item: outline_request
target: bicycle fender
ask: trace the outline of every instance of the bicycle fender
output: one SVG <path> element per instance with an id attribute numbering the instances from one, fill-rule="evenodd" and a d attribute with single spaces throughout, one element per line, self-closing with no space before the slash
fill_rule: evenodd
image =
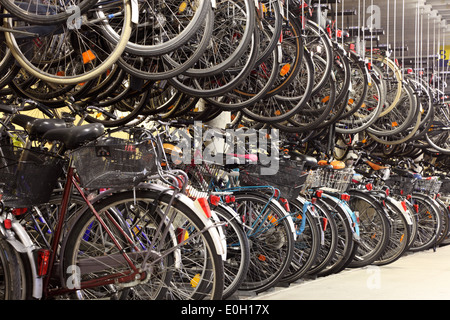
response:
<path id="1" fill-rule="evenodd" d="M 28 259 L 29 259 L 33 282 L 32 296 L 37 299 L 41 299 L 43 291 L 43 281 L 42 277 L 39 277 L 37 273 L 36 266 L 37 264 L 33 253 L 36 247 L 26 231 L 23 227 L 18 220 L 14 219 L 11 222 L 12 229 L 17 237 L 18 239 L 14 237 L 7 237 L 7 241 L 13 246 L 15 250 L 22 253 L 26 253 Z M 0 223 L 3 225 L 4 218 L 0 216 Z"/>
<path id="2" fill-rule="evenodd" d="M 408 207 L 406 205 L 404 206 L 403 207 L 402 202 L 396 199 L 391 197 L 387 197 L 389 200 L 391 204 L 395 205 L 403 215 L 404 216 L 406 220 L 408 225 L 412 225 L 413 223 L 412 218 L 411 220 L 411 215 L 408 213 L 409 211 Z"/>
<path id="3" fill-rule="evenodd" d="M 346 205 L 337 198 L 328 194 L 324 193 L 323 192 L 322 197 L 325 198 L 329 199 L 339 206 L 344 213 L 345 213 L 352 230 L 354 237 L 355 241 L 360 241 L 359 228 L 356 218 L 355 214 L 348 205 Z"/>
<path id="4" fill-rule="evenodd" d="M 184 194 L 178 192 L 175 196 L 176 200 L 181 202 L 192 210 L 201 221 L 205 224 L 205 228 L 207 229 L 214 241 L 215 246 L 217 253 L 223 257 L 226 256 L 226 240 L 222 230 L 220 231 L 221 227 L 212 222 L 218 221 L 218 216 L 214 213 L 215 218 L 209 218 L 202 212 L 198 208 L 195 204 L 193 200 Z M 140 184 L 138 189 L 150 189 L 161 192 L 164 191 L 171 196 L 175 190 L 169 189 L 165 186 L 154 184 Z"/>

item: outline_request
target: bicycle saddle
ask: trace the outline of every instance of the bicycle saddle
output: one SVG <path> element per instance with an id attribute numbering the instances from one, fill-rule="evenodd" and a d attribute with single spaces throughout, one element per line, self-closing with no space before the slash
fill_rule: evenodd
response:
<path id="1" fill-rule="evenodd" d="M 393 170 L 391 171 L 401 176 L 409 178 L 414 178 L 414 174 L 410 171 L 405 169 L 396 168 L 394 167 L 390 169 Z"/>
<path id="2" fill-rule="evenodd" d="M 67 128 L 63 128 L 53 129 L 49 131 L 44 134 L 43 138 L 52 141 L 59 141 L 63 143 L 67 149 L 71 150 L 76 148 L 80 146 L 84 143 L 95 139 L 101 136 L 104 132 L 104 128 L 103 124 L 96 123 L 89 124 Z"/>
<path id="3" fill-rule="evenodd" d="M 45 133 L 50 130 L 54 129 L 65 128 L 67 123 L 62 119 L 44 119 L 31 117 L 24 114 L 16 114 L 11 121 L 11 122 L 23 128 L 27 131 L 31 138 L 40 138 Z"/>
<path id="4" fill-rule="evenodd" d="M 12 123 L 17 125 L 25 129 L 26 129 L 27 125 L 28 125 L 38 118 L 36 118 L 23 114 L 18 114 L 14 116 L 13 117 L 11 120 Z"/>
<path id="5" fill-rule="evenodd" d="M 294 159 L 303 162 L 305 168 L 314 168 L 318 166 L 318 163 L 316 158 L 300 153 L 296 151 L 291 151 L 290 154 L 293 160 Z"/>
<path id="6" fill-rule="evenodd" d="M 9 114 L 14 114 L 16 111 L 17 110 L 15 106 L 8 105 L 2 104 L 0 104 L 0 112 L 6 113 Z"/>

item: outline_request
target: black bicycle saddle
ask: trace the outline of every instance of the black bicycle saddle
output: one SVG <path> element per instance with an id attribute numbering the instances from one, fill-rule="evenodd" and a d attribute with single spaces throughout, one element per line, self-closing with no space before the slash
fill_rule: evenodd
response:
<path id="1" fill-rule="evenodd" d="M 67 149 L 71 150 L 76 148 L 89 141 L 91 141 L 101 136 L 104 132 L 104 128 L 103 124 L 96 123 L 89 124 L 67 128 L 54 129 L 49 131 L 44 134 L 43 138 L 52 141 L 59 141 L 63 143 Z"/>

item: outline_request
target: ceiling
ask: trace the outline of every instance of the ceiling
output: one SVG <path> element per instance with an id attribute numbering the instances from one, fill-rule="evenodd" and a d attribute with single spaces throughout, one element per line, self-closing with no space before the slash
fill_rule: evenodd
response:
<path id="1" fill-rule="evenodd" d="M 427 72 L 433 70 L 445 74 L 450 71 L 450 67 L 438 63 L 439 48 L 445 44 L 449 47 L 447 59 L 450 55 L 450 0 L 314 0 L 327 8 L 331 19 L 337 18 L 336 22 L 338 29 L 348 29 L 352 27 L 366 27 L 364 36 L 369 37 L 370 33 L 366 28 L 375 27 L 380 27 L 370 41 L 366 39 L 366 46 L 373 47 L 380 45 L 385 47 L 389 42 L 393 56 L 400 61 L 405 61 L 404 65 Z M 371 5 L 374 10 L 369 10 Z M 345 12 L 342 18 L 341 12 Z M 362 37 L 361 30 L 359 34 Z"/>

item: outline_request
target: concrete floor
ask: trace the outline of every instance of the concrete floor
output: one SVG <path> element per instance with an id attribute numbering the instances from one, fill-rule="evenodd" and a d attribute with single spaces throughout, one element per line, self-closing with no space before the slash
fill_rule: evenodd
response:
<path id="1" fill-rule="evenodd" d="M 351 300 L 450 300 L 450 246 L 437 248 L 436 253 L 432 250 L 415 253 L 409 253 L 392 264 L 380 267 L 372 266 L 356 269 L 347 269 L 339 273 L 322 278 L 302 280 L 285 288 L 276 287 L 267 292 L 251 297 L 243 298 L 250 300 L 332 300 L 336 299 Z"/>

